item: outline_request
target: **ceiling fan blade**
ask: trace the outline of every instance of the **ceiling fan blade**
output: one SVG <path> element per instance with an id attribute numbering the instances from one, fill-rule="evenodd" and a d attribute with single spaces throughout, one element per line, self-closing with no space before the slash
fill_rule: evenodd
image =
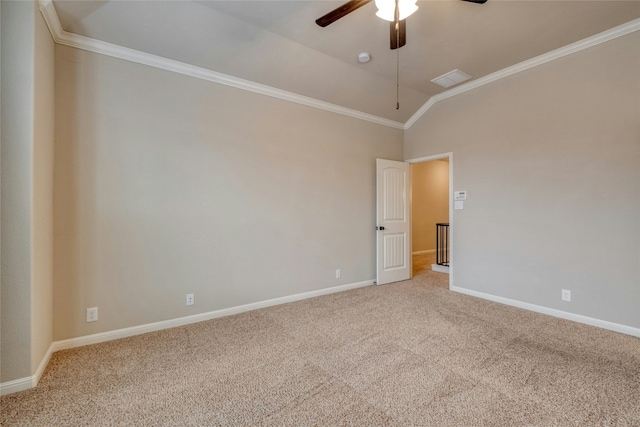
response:
<path id="1" fill-rule="evenodd" d="M 390 47 L 392 50 L 404 46 L 406 43 L 406 20 L 400 20 L 398 23 L 399 27 L 399 31 L 396 31 L 395 22 L 390 22 Z M 399 35 L 399 41 L 397 36 Z"/>
<path id="2" fill-rule="evenodd" d="M 462 0 L 465 1 L 479 4 L 483 4 L 486 3 L 487 0 Z"/>
<path id="3" fill-rule="evenodd" d="M 316 22 L 320 27 L 325 27 L 359 8 L 372 1 L 373 0 L 353 0 L 348 2 L 336 9 L 317 19 Z"/>

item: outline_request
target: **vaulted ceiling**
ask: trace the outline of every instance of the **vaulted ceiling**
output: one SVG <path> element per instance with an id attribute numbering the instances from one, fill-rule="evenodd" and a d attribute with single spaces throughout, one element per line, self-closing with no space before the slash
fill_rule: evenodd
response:
<path id="1" fill-rule="evenodd" d="M 375 15 L 376 7 L 372 2 L 323 29 L 314 23 L 316 19 L 347 1 L 189 1 L 77 1 L 54 0 L 54 6 L 63 29 L 68 32 L 178 61 L 394 121 L 404 123 L 433 96 L 446 90 L 430 80 L 456 68 L 477 79 L 623 24 L 640 18 L 640 1 L 611 1 L 581 0 L 563 1 L 489 0 L 483 5 L 454 0 L 418 1 L 419 10 L 407 19 L 407 45 L 396 51 L 389 50 L 389 24 Z M 371 55 L 371 62 L 358 64 L 357 55 L 365 51 Z M 400 109 L 396 110 L 397 73 L 398 69 Z"/>

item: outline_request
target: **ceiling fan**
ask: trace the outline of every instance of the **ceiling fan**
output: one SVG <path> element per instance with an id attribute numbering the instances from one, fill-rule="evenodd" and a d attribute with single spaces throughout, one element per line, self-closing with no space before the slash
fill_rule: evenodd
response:
<path id="1" fill-rule="evenodd" d="M 417 0 L 375 0 L 378 11 L 376 15 L 390 22 L 390 49 L 396 49 L 406 45 L 406 18 L 418 8 L 415 4 Z M 351 0 L 336 9 L 317 19 L 316 22 L 320 27 L 325 27 L 361 7 L 371 2 L 373 0 Z M 469 2 L 480 4 L 484 4 L 487 0 L 462 0 Z"/>

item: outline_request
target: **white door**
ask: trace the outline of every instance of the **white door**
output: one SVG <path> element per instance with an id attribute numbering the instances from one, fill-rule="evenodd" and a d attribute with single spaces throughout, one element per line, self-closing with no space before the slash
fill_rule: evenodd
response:
<path id="1" fill-rule="evenodd" d="M 377 284 L 384 284 L 409 279 L 411 275 L 410 227 L 409 174 L 409 163 L 377 159 L 377 269 Z"/>

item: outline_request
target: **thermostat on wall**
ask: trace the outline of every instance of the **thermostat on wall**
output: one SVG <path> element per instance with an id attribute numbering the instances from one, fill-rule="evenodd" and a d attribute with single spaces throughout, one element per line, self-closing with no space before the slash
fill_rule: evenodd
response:
<path id="1" fill-rule="evenodd" d="M 454 194 L 454 200 L 466 200 L 467 196 L 467 192 L 465 191 L 455 191 Z"/>

